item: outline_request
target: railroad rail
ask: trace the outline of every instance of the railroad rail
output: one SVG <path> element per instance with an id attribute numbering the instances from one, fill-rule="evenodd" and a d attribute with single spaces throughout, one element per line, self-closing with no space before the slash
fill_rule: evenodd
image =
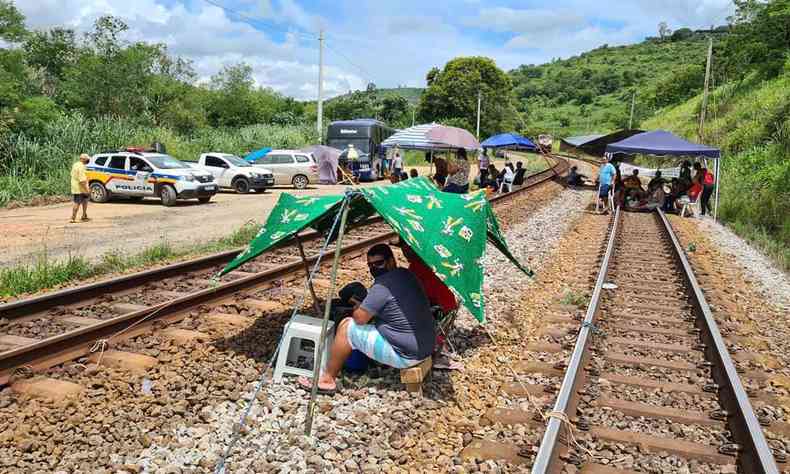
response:
<path id="1" fill-rule="evenodd" d="M 293 249 L 289 255 L 282 247 L 261 257 L 277 265 L 264 265 L 253 271 L 233 271 L 214 284 L 209 279 L 238 254 L 239 249 L 55 292 L 0 305 L 0 385 L 7 385 L 17 370 L 24 367 L 33 371 L 40 371 L 86 355 L 97 342 L 122 333 L 122 340 L 150 331 L 154 324 L 168 324 L 181 320 L 195 307 L 228 299 L 242 291 L 260 288 L 304 271 L 305 263 Z M 370 219 L 353 230 L 341 251 L 344 256 L 363 253 L 369 246 L 392 239 L 395 234 L 379 219 Z M 491 198 L 492 203 L 502 203 L 564 173 L 568 167 L 567 159 L 553 156 L 556 165 L 546 170 L 526 177 L 524 185 L 508 193 Z M 40 338 L 14 334 L 15 325 L 58 324 Z M 313 243 L 314 250 L 306 245 L 306 263 L 313 264 L 318 256 L 310 251 L 317 250 L 321 234 L 306 231 L 300 238 L 304 243 Z M 99 319 L 94 316 L 98 313 L 111 316 Z M 255 269 L 255 261 L 247 265 Z"/>
<path id="2" fill-rule="evenodd" d="M 666 216 L 659 210 L 651 215 L 624 213 L 618 209 L 612 219 L 609 235 L 594 288 L 538 451 L 533 462 L 532 473 L 562 473 L 568 463 L 581 464 L 585 449 L 567 431 L 573 423 L 577 431 L 590 432 L 593 442 L 632 444 L 718 467 L 702 468 L 716 473 L 719 466 L 736 464 L 740 473 L 778 473 L 776 462 L 709 306 L 680 244 Z M 619 429 L 623 425 L 611 426 L 616 419 L 622 422 L 629 416 L 640 419 L 703 426 L 731 442 L 717 446 L 685 439 L 672 439 Z M 711 403 L 718 401 L 720 408 L 707 413 L 671 403 L 676 392 L 709 398 Z M 699 368 L 709 371 L 710 377 L 702 380 L 703 384 L 674 383 L 687 372 Z M 639 391 L 648 392 L 657 388 L 668 394 L 661 404 L 641 402 Z M 596 466 L 593 457 L 590 472 L 618 472 L 608 467 Z M 616 411 L 626 415 L 622 417 L 596 415 L 603 410 Z M 613 390 L 601 396 L 603 382 Z M 580 401 L 580 395 L 591 397 L 592 401 Z"/>

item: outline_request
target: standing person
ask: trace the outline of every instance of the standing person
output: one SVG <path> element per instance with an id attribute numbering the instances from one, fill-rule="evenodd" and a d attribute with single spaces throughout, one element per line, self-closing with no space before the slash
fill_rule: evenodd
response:
<path id="1" fill-rule="evenodd" d="M 679 175 L 680 185 L 685 186 L 686 190 L 691 184 L 692 179 L 691 178 L 691 164 L 687 159 L 682 163 Z"/>
<path id="2" fill-rule="evenodd" d="M 82 206 L 82 215 L 81 222 L 90 221 L 87 215 L 87 206 L 89 198 L 89 193 L 87 176 L 86 171 L 86 166 L 90 159 L 89 155 L 83 153 L 79 156 L 79 160 L 72 165 L 70 176 L 70 184 L 73 201 L 72 214 L 70 222 L 75 224 L 79 207 Z"/>
<path id="3" fill-rule="evenodd" d="M 608 212 L 608 195 L 614 184 L 617 171 L 613 164 L 611 162 L 611 158 L 607 158 L 607 162 L 600 169 L 598 178 L 599 182 L 599 190 L 598 194 L 599 202 L 603 203 L 604 213 Z"/>
<path id="4" fill-rule="evenodd" d="M 347 149 L 346 156 L 348 162 L 348 166 L 351 171 L 354 178 L 357 179 L 359 178 L 359 154 L 354 145 L 353 144 L 349 144 Z"/>
<path id="5" fill-rule="evenodd" d="M 460 148 L 456 150 L 456 161 L 450 171 L 450 175 L 444 188 L 443 191 L 448 192 L 462 194 L 469 192 L 469 177 L 470 165 L 467 159 L 466 149 Z"/>
<path id="6" fill-rule="evenodd" d="M 399 149 L 396 149 L 392 163 L 392 173 L 400 177 L 402 175 L 403 165 L 403 161 Z"/>
<path id="7" fill-rule="evenodd" d="M 484 148 L 483 153 L 479 155 L 479 186 L 482 190 L 482 188 L 486 187 L 486 183 L 488 175 L 488 169 L 490 164 L 490 160 L 487 154 L 489 150 Z"/>
<path id="8" fill-rule="evenodd" d="M 710 171 L 703 167 L 705 173 L 702 180 L 703 188 L 701 199 L 701 214 L 706 216 L 706 211 L 709 215 L 714 214 L 710 204 L 710 199 L 713 193 L 715 184 L 715 176 Z"/>

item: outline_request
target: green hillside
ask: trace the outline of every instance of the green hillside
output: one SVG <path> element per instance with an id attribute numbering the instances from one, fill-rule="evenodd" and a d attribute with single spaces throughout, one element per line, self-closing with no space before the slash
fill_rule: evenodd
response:
<path id="1" fill-rule="evenodd" d="M 724 154 L 722 176 L 720 217 L 741 235 L 757 243 L 786 269 L 790 270 L 790 169 L 790 60 L 783 73 L 773 79 L 765 79 L 756 72 L 748 74 L 740 81 L 728 83 L 712 91 L 703 141 L 721 147 Z M 698 116 L 701 105 L 701 94 L 677 106 L 669 108 L 642 123 L 642 127 L 648 129 L 666 129 L 693 140 L 697 139 Z"/>
<path id="2" fill-rule="evenodd" d="M 628 127 L 632 95 L 636 92 L 634 126 L 660 108 L 692 97 L 702 89 L 707 45 L 706 37 L 683 28 L 665 40 L 649 39 L 639 44 L 615 47 L 603 46 L 577 56 L 540 65 L 524 65 L 510 71 L 519 110 L 525 115 L 526 133 L 532 135 L 548 132 L 558 136 L 569 136 Z M 724 34 L 713 35 L 719 40 Z"/>

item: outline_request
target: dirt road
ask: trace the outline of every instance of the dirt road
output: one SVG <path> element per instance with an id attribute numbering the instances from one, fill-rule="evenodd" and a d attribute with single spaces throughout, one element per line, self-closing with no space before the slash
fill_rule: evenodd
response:
<path id="1" fill-rule="evenodd" d="M 279 187 L 261 194 L 254 193 L 241 195 L 226 191 L 217 194 L 209 204 L 200 205 L 196 200 L 179 202 L 175 207 L 163 207 L 158 199 L 147 199 L 139 203 L 120 200 L 104 204 L 89 203 L 88 213 L 92 220 L 86 223 L 70 224 L 71 203 L 62 203 L 43 206 L 0 210 L 0 267 L 29 262 L 46 253 L 48 258 L 58 260 L 75 254 L 95 261 L 109 253 L 137 254 L 146 248 L 164 241 L 176 246 L 202 243 L 229 235 L 251 219 L 263 224 L 281 192 L 309 195 L 342 194 L 346 187 L 341 185 L 317 185 L 301 191 L 288 187 Z M 430 166 L 408 166 L 408 170 L 416 167 L 421 175 L 428 175 Z M 363 186 L 388 184 L 387 180 L 374 183 L 362 183 Z M 472 165 L 472 180 L 477 174 L 476 166 Z M 497 159 L 498 168 L 502 167 L 503 161 Z"/>
<path id="2" fill-rule="evenodd" d="M 152 245 L 164 240 L 174 245 L 200 243 L 226 236 L 251 220 L 263 223 L 282 192 L 289 192 L 302 195 L 342 194 L 346 186 L 334 185 L 320 185 L 301 191 L 286 187 L 269 190 L 262 194 L 253 193 L 241 195 L 230 192 L 220 192 L 207 204 L 199 204 L 196 200 L 179 202 L 175 207 L 163 207 L 157 199 L 147 199 L 140 203 L 119 200 L 104 204 L 90 203 L 88 209 L 91 222 L 69 224 L 71 204 L 67 203 L 0 211 L 0 266 L 4 267 L 18 263 L 25 263 L 46 252 L 49 258 L 61 259 L 73 254 L 96 260 L 106 253 L 115 252 L 135 254 Z"/>

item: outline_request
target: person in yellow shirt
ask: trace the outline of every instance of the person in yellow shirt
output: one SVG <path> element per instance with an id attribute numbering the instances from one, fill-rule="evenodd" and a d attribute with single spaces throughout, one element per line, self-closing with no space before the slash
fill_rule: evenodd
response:
<path id="1" fill-rule="evenodd" d="M 86 165 L 90 159 L 89 155 L 85 154 L 81 154 L 78 161 L 73 164 L 70 175 L 71 179 L 71 191 L 73 199 L 73 205 L 72 210 L 71 223 L 76 223 L 77 213 L 81 205 L 83 210 L 81 221 L 90 221 L 87 215 L 87 206 L 89 198 L 89 192 L 86 171 Z"/>

